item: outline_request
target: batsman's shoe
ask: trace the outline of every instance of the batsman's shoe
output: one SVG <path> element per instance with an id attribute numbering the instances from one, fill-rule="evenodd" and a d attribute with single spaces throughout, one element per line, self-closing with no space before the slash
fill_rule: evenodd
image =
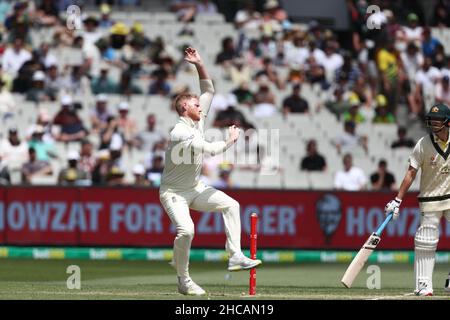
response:
<path id="1" fill-rule="evenodd" d="M 187 295 L 199 296 L 207 294 L 206 293 L 206 292 L 190 278 L 185 278 L 187 279 L 179 279 L 178 284 L 178 291 L 180 294 Z"/>
<path id="2" fill-rule="evenodd" d="M 433 296 L 433 290 L 430 288 L 421 288 L 423 289 L 416 290 L 414 291 L 414 295 L 419 296 Z"/>
<path id="3" fill-rule="evenodd" d="M 419 284 L 414 293 L 417 296 L 433 296 L 433 290 L 431 282 L 427 281 L 419 281 Z"/>
<path id="4" fill-rule="evenodd" d="M 235 271 L 248 270 L 256 267 L 262 264 L 262 261 L 258 259 L 251 259 L 245 256 L 245 255 L 241 253 L 239 254 L 235 254 L 229 259 L 228 270 L 229 271 Z"/>

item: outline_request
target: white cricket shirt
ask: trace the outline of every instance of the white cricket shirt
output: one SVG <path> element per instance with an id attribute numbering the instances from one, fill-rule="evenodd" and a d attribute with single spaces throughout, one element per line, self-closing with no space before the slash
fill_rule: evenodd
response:
<path id="1" fill-rule="evenodd" d="M 435 135 L 431 134 L 421 138 L 417 143 L 409 159 L 410 165 L 417 170 L 421 169 L 420 184 L 420 192 L 418 199 L 421 211 L 424 212 L 441 211 L 450 209 L 450 153 L 449 142 L 448 140 L 444 151 L 438 141 L 439 140 Z"/>
<path id="2" fill-rule="evenodd" d="M 190 189 L 196 186 L 199 180 L 201 171 L 204 153 L 213 155 L 221 153 L 231 146 L 224 141 L 209 142 L 204 139 L 204 121 L 209 110 L 214 93 L 214 88 L 211 79 L 201 79 L 200 84 L 201 94 L 199 98 L 199 102 L 202 112 L 202 117 L 198 123 L 187 117 L 180 117 L 177 123 L 170 133 L 169 144 L 165 156 L 165 165 L 161 181 L 161 189 L 170 189 L 183 190 Z"/>

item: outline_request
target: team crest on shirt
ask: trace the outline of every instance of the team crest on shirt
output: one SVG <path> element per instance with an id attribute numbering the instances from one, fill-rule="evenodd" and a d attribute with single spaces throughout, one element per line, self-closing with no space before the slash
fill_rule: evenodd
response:
<path id="1" fill-rule="evenodd" d="M 440 173 L 443 174 L 448 174 L 450 173 L 450 169 L 446 164 L 445 166 L 441 168 Z"/>
<path id="2" fill-rule="evenodd" d="M 430 160 L 430 165 L 432 168 L 436 168 L 437 164 L 437 155 L 435 155 L 431 157 Z"/>

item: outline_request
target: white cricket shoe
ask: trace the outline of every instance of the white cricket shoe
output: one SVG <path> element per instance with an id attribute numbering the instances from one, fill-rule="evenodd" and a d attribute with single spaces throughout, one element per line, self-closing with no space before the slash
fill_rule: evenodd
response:
<path id="1" fill-rule="evenodd" d="M 258 259 L 253 260 L 247 257 L 242 253 L 237 253 L 232 256 L 229 260 L 228 267 L 228 271 L 238 271 L 251 269 L 256 267 L 262 264 L 262 261 Z"/>
<path id="2" fill-rule="evenodd" d="M 189 277 L 183 279 L 179 278 L 178 283 L 178 291 L 180 294 L 187 295 L 192 295 L 197 296 L 204 295 L 207 293 Z"/>
<path id="3" fill-rule="evenodd" d="M 419 282 L 419 289 L 417 289 L 413 292 L 417 296 L 433 296 L 433 290 L 430 283 L 426 282 Z"/>

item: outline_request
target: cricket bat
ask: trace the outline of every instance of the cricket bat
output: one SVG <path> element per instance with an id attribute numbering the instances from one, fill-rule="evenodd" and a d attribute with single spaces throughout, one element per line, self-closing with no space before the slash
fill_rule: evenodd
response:
<path id="1" fill-rule="evenodd" d="M 350 264 L 341 280 L 342 284 L 349 289 L 358 275 L 364 266 L 369 257 L 373 251 L 379 243 L 381 239 L 381 234 L 389 222 L 394 214 L 390 213 L 376 231 L 372 233 L 359 251 Z"/>

